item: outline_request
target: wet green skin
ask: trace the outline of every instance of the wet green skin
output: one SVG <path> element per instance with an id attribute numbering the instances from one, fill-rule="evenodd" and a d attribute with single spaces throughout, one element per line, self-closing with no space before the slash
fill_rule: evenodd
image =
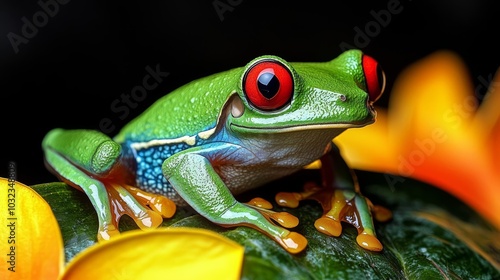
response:
<path id="1" fill-rule="evenodd" d="M 161 193 L 181 205 L 187 203 L 202 215 L 215 223 L 226 226 L 247 225 L 259 230 L 275 239 L 287 249 L 286 241 L 290 236 L 290 231 L 276 225 L 265 218 L 255 209 L 235 200 L 234 195 L 294 172 L 320 158 L 325 168 L 331 168 L 332 180 L 325 180 L 325 187 L 343 191 L 345 197 L 355 201 L 363 234 L 375 235 L 370 210 L 365 200 L 358 191 L 349 169 L 340 156 L 332 142 L 333 138 L 348 128 L 359 127 L 372 123 L 376 118 L 367 89 L 367 84 L 362 64 L 363 54 L 357 50 L 350 50 L 328 62 L 314 63 L 290 63 L 276 56 L 261 56 L 244 66 L 196 80 L 179 88 L 160 99 L 141 115 L 129 123 L 112 139 L 97 131 L 55 129 L 48 133 L 42 144 L 49 169 L 63 180 L 87 193 L 98 213 L 101 232 L 114 228 L 115 224 L 108 195 L 109 181 L 119 184 L 131 184 L 149 192 Z M 264 60 L 270 60 L 279 63 L 290 72 L 293 83 L 291 98 L 278 109 L 260 109 L 248 99 L 243 83 L 246 73 L 255 65 Z M 130 195 L 126 207 L 143 207 Z M 165 179 L 152 182 L 148 176 Z M 153 158 L 155 163 L 144 163 Z M 122 189 L 123 195 L 127 195 L 127 191 Z"/>

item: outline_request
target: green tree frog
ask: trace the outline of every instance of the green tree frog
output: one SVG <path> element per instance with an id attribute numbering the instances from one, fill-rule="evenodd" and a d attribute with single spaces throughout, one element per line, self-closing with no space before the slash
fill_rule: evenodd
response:
<path id="1" fill-rule="evenodd" d="M 378 251 L 384 248 L 376 236 L 372 216 L 379 209 L 361 194 L 353 173 L 344 162 L 332 140 L 347 128 L 361 127 L 375 122 L 376 113 L 372 105 L 382 94 L 385 84 L 385 77 L 376 60 L 358 50 L 348 50 L 329 62 L 304 62 L 290 63 L 279 57 L 271 55 L 257 57 L 244 66 L 192 81 L 159 99 L 148 109 L 128 124 L 113 138 L 97 131 L 78 129 L 73 130 L 53 129 L 45 137 L 42 144 L 46 165 L 59 179 L 82 191 L 88 196 L 97 212 L 99 224 L 98 240 L 107 239 L 119 233 L 118 224 L 121 215 L 130 215 L 140 228 L 154 228 L 176 212 L 176 206 L 188 205 L 208 220 L 225 227 L 248 226 L 266 234 L 291 253 L 301 252 L 308 245 L 304 235 L 291 230 L 298 222 L 284 212 L 273 212 L 265 200 L 256 200 L 245 203 L 237 201 L 234 196 L 241 193 L 297 171 L 316 160 L 321 160 L 322 186 L 307 187 L 302 193 L 280 193 L 276 195 L 277 204 L 294 208 L 302 199 L 314 199 L 320 202 L 325 212 L 315 223 L 316 228 L 325 234 L 340 236 L 342 229 L 341 222 L 348 222 L 358 229 L 357 244 L 369 250 Z"/>

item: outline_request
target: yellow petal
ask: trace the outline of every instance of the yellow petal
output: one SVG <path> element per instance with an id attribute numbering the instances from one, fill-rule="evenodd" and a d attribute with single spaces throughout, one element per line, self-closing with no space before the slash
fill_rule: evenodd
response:
<path id="1" fill-rule="evenodd" d="M 322 165 L 320 160 L 316 160 L 304 167 L 306 169 L 320 169 Z"/>
<path id="2" fill-rule="evenodd" d="M 0 178 L 0 217 L 2 224 L 0 231 L 0 253 L 3 257 L 0 272 L 0 279 L 58 279 L 63 268 L 64 258 L 63 242 L 58 224 L 48 203 L 37 193 L 29 187 L 17 181 L 11 182 L 5 178 Z"/>
<path id="3" fill-rule="evenodd" d="M 86 280 L 113 279 L 239 279 L 244 252 L 244 247 L 235 242 L 216 233 L 208 230 L 189 228 L 162 228 L 154 230 L 144 231 L 136 230 L 126 232 L 115 238 L 90 247 L 75 257 L 69 264 L 62 278 L 67 280 L 82 279 Z"/>

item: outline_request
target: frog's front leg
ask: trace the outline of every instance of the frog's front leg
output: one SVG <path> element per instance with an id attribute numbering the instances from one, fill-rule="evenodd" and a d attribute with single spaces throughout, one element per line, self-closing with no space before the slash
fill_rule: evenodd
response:
<path id="1" fill-rule="evenodd" d="M 114 235 L 119 234 L 118 225 L 120 217 L 125 214 L 133 218 L 137 225 L 141 228 L 154 228 L 160 225 L 164 217 L 171 217 L 174 213 L 176 208 L 174 203 L 165 197 L 144 192 L 131 186 L 133 180 L 121 163 L 121 146 L 113 141 L 107 136 L 97 131 L 85 130 L 70 130 L 54 129 L 47 134 L 42 144 L 45 155 L 45 160 L 49 169 L 64 182 L 83 191 L 89 198 L 97 213 L 99 225 L 97 236 L 99 240 L 108 239 Z"/>
<path id="2" fill-rule="evenodd" d="M 376 236 L 371 213 L 374 212 L 376 220 L 384 221 L 390 219 L 391 213 L 386 209 L 382 207 L 373 205 L 370 201 L 361 194 L 355 174 L 347 165 L 340 155 L 338 148 L 332 143 L 330 151 L 321 158 L 322 188 L 312 184 L 307 184 L 303 193 L 289 193 L 281 192 L 276 195 L 276 202 L 282 206 L 297 207 L 300 200 L 310 199 L 318 201 L 321 205 L 323 209 L 323 215 L 314 223 L 317 230 L 328 235 L 335 236 L 339 236 L 342 231 L 342 227 L 341 222 L 346 222 L 357 228 L 358 231 L 357 244 L 364 248 L 373 251 L 380 251 L 384 248 Z"/>
<path id="3" fill-rule="evenodd" d="M 183 199 L 195 210 L 210 221 L 225 227 L 238 226 L 248 226 L 258 230 L 272 238 L 288 251 L 292 253 L 300 252 L 307 246 L 307 240 L 301 235 L 276 225 L 271 222 L 255 209 L 236 200 L 213 166 L 209 158 L 215 161 L 223 161 L 227 164 L 231 162 L 230 158 L 242 156 L 240 147 L 228 143 L 212 144 L 208 147 L 195 147 L 174 155 L 165 161 L 162 168 L 164 175 Z"/>

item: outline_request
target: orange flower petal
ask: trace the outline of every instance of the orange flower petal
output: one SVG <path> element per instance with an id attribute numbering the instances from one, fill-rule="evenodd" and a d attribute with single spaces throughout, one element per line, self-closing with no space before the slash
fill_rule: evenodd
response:
<path id="1" fill-rule="evenodd" d="M 335 138 L 334 142 L 338 145 L 342 155 L 351 168 L 386 173 L 393 173 L 397 172 L 395 168 L 396 164 L 396 150 L 394 146 L 393 139 L 389 137 L 387 113 L 383 108 L 377 108 L 377 119 L 375 123 L 362 128 L 356 128 L 347 130 Z"/>
<path id="2" fill-rule="evenodd" d="M 63 268 L 64 258 L 63 242 L 57 221 L 48 203 L 37 193 L 29 187 L 19 182 L 10 182 L 5 178 L 0 178 L 0 218 L 2 222 L 2 227 L 0 231 L 0 252 L 3 257 L 0 272 L 0 279 L 58 279 Z"/>
<path id="3" fill-rule="evenodd" d="M 476 115 L 472 126 L 477 127 L 482 127 L 484 134 L 485 144 L 490 150 L 491 159 L 494 170 L 500 170 L 500 110 L 498 110 L 498 104 L 500 104 L 500 71 L 498 71 L 492 81 L 489 89 Z"/>
<path id="4" fill-rule="evenodd" d="M 499 177 L 492 169 L 489 159 L 491 153 L 490 146 L 484 144 L 484 125 L 472 125 L 477 108 L 477 102 L 469 75 L 463 62 L 456 56 L 447 52 L 438 52 L 408 68 L 398 79 L 399 86 L 395 87 L 390 106 L 390 126 L 403 137 L 399 141 L 402 145 L 401 150 L 402 160 L 399 164 L 399 170 L 407 169 L 400 175 L 410 176 L 428 182 L 442 188 L 466 202 L 498 226 L 500 226 L 500 196 L 498 195 Z"/>
<path id="5" fill-rule="evenodd" d="M 67 267 L 62 279 L 90 279 L 94 280 L 103 279 L 156 279 L 160 278 L 171 279 L 239 279 L 244 253 L 244 247 L 235 242 L 216 233 L 208 230 L 189 228 L 158 228 L 160 229 L 146 231 L 136 230 L 126 232 L 110 240 L 99 243 L 87 249 L 75 257 Z"/>
<path id="6" fill-rule="evenodd" d="M 392 91 L 389 106 L 389 119 L 391 132 L 405 137 L 396 141 L 402 145 L 400 150 L 416 149 L 415 140 L 424 136 L 432 137 L 434 130 L 440 130 L 446 135 L 450 135 L 462 131 L 460 126 L 471 120 L 477 105 L 473 94 L 473 88 L 470 77 L 462 60 L 456 54 L 446 51 L 439 51 L 409 66 L 398 76 Z"/>

